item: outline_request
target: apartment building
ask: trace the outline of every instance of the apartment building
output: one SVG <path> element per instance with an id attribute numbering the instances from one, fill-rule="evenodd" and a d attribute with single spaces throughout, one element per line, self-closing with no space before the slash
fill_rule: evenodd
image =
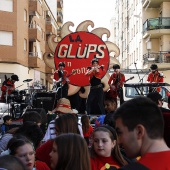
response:
<path id="1" fill-rule="evenodd" d="M 57 34 L 57 30 L 60 29 L 56 19 L 53 14 L 45 0 L 1 0 L 0 3 L 0 83 L 4 82 L 4 74 L 9 78 L 13 74 L 17 74 L 19 77 L 19 82 L 16 82 L 16 87 L 20 87 L 17 89 L 27 89 L 27 85 L 32 86 L 32 83 L 36 82 L 40 82 L 40 84 L 46 86 L 48 90 L 50 88 L 50 84 L 47 78 L 49 75 L 53 74 L 53 70 L 46 65 L 43 59 L 43 56 L 46 52 L 50 54 L 51 52 L 49 48 L 47 43 L 47 39 L 50 34 Z M 26 79 L 34 79 L 29 83 L 22 83 Z"/>
<path id="2" fill-rule="evenodd" d="M 151 1 L 147 0 L 143 0 L 142 2 L 143 16 L 145 19 L 143 23 L 143 39 L 145 44 L 143 46 L 143 62 L 144 68 L 148 68 L 149 64 L 152 63 L 157 63 L 158 67 L 161 69 L 166 70 L 170 70 L 170 0 L 157 0 Z"/>
<path id="3" fill-rule="evenodd" d="M 158 64 L 159 69 L 163 71 L 168 81 L 168 74 L 170 74 L 170 0 L 130 0 L 132 1 L 126 0 L 116 0 L 115 9 L 115 18 L 112 19 L 112 23 L 113 41 L 118 45 L 120 49 L 120 53 L 119 60 L 123 69 L 142 69 L 149 70 L 151 64 L 154 63 Z"/>

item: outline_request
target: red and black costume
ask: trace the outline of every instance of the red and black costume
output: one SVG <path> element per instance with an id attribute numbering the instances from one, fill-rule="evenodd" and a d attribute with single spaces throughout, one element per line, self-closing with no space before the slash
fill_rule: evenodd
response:
<path id="1" fill-rule="evenodd" d="M 158 70 L 158 68 L 156 64 L 152 64 L 150 68 L 151 68 L 152 71 L 148 74 L 147 81 L 150 83 L 157 83 L 165 81 L 164 80 L 163 76 L 162 76 Z M 150 87 L 149 92 L 154 92 L 155 91 L 160 92 L 161 90 L 161 88 L 159 87 L 157 88 L 151 88 Z"/>
<path id="2" fill-rule="evenodd" d="M 125 82 L 125 78 L 124 74 L 123 74 L 119 72 L 114 72 L 111 76 L 108 82 L 108 83 L 110 86 L 109 96 L 113 98 L 115 98 L 119 97 L 120 99 L 120 103 L 122 104 L 124 102 L 123 97 L 123 88 L 122 88 Z M 115 69 L 120 69 L 120 66 L 115 64 L 113 67 Z M 113 90 L 112 86 L 116 87 Z"/>
<path id="3" fill-rule="evenodd" d="M 99 109 L 99 113 L 96 114 L 105 114 L 104 104 L 103 99 L 104 96 L 103 87 L 101 83 L 101 80 L 100 75 L 103 70 L 103 67 L 101 67 L 96 70 L 92 67 L 89 67 L 87 70 L 86 74 L 84 75 L 89 76 L 90 84 L 91 88 L 90 86 L 90 91 L 87 99 L 86 108 L 87 114 L 93 114 L 95 113 L 91 113 L 92 109 L 92 107 L 96 107 L 96 105 L 97 105 Z M 97 59 L 93 59 L 92 61 L 92 65 L 93 65 L 95 61 L 98 65 L 98 61 Z"/>
<path id="4" fill-rule="evenodd" d="M 12 98 L 11 98 L 10 94 L 14 92 L 15 92 L 15 81 L 19 81 L 19 80 L 18 76 L 14 74 L 15 75 L 10 76 L 12 77 L 7 79 L 6 74 L 5 76 L 5 80 L 2 85 L 1 89 L 2 93 L 1 97 L 1 101 L 6 102 L 10 104 L 10 113 L 12 117 L 12 119 L 15 119 L 16 117 L 14 109 L 14 105 L 11 101 L 11 99 L 14 99 Z"/>
<path id="5" fill-rule="evenodd" d="M 68 85 L 67 81 L 68 77 L 67 79 L 68 72 L 65 70 L 59 69 L 55 71 L 54 74 L 54 80 L 55 80 L 57 81 L 53 84 L 55 84 L 53 88 L 54 89 L 55 87 L 56 91 L 58 88 L 57 95 L 57 99 L 63 98 L 67 98 L 68 96 Z M 58 66 L 61 67 L 65 67 L 65 64 L 62 62 L 60 62 Z"/>
<path id="6" fill-rule="evenodd" d="M 150 83 L 154 83 L 153 82 L 157 83 L 165 81 L 163 80 L 163 76 L 161 76 L 161 75 L 157 70 L 154 75 L 151 71 L 148 75 L 147 81 Z M 150 92 L 154 91 L 152 90 L 159 92 L 161 91 L 161 88 L 159 87 L 155 89 L 151 89 Z"/>
<path id="7" fill-rule="evenodd" d="M 7 102 L 6 100 L 9 95 L 15 90 L 15 81 L 19 81 L 19 80 L 18 76 L 14 74 L 14 75 L 11 76 L 11 79 L 6 77 L 6 74 L 5 76 L 5 80 L 2 84 L 1 90 L 2 92 L 1 100 L 4 102 L 6 101 Z"/>
<path id="8" fill-rule="evenodd" d="M 7 96 L 5 95 L 10 95 L 13 90 L 15 89 L 15 85 L 13 81 L 14 80 L 9 79 L 5 81 L 4 81 L 1 88 L 2 93 L 1 97 L 1 101 L 6 102 L 4 101 L 8 102 L 6 101 L 7 97 L 6 99 Z"/>

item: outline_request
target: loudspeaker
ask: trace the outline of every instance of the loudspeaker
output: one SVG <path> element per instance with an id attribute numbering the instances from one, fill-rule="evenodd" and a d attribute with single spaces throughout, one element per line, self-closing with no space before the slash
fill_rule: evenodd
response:
<path id="1" fill-rule="evenodd" d="M 34 101 L 33 99 L 33 104 L 34 108 L 41 108 L 45 109 L 46 113 L 49 111 L 51 111 L 55 108 L 56 104 L 56 98 L 55 100 L 56 96 L 55 95 L 57 94 L 53 93 L 37 93 L 34 98 L 36 99 Z"/>

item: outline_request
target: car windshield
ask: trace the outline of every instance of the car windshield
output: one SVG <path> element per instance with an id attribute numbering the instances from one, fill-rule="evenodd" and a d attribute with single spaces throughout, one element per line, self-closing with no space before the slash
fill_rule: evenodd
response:
<path id="1" fill-rule="evenodd" d="M 139 95 L 143 95 L 145 96 L 147 95 L 149 91 L 149 87 L 142 87 L 138 88 L 130 87 L 126 87 L 125 90 L 125 97 L 128 98 L 133 98 Z M 170 88 L 167 86 L 165 86 L 161 88 L 161 92 L 160 93 L 165 102 L 167 102 L 168 98 L 168 95 L 170 95 Z"/>

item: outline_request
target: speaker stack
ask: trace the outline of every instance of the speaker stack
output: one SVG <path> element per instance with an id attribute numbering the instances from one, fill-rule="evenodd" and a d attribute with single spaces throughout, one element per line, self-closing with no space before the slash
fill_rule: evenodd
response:
<path id="1" fill-rule="evenodd" d="M 43 108 L 46 112 L 47 113 L 49 111 L 51 111 L 55 108 L 56 104 L 56 94 L 54 93 L 36 93 L 35 97 L 34 95 L 33 106 L 35 108 Z"/>

